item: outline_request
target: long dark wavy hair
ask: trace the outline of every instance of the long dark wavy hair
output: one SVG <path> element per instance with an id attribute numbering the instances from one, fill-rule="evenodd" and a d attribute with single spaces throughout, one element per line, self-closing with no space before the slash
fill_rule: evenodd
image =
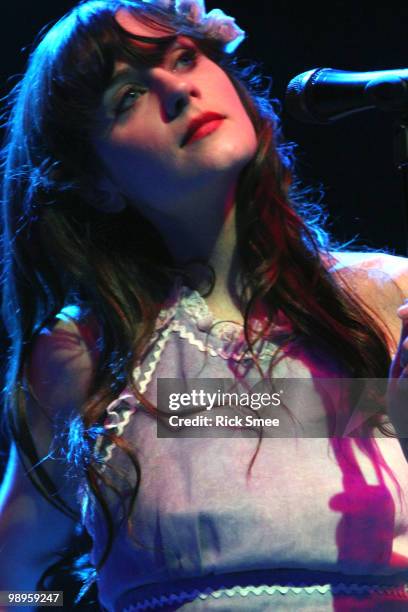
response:
<path id="1" fill-rule="evenodd" d="M 221 66 L 232 81 L 255 128 L 258 141 L 257 153 L 241 174 L 236 196 L 237 251 L 241 267 L 241 308 L 245 316 L 245 330 L 249 346 L 248 320 L 260 301 L 267 307 L 270 322 L 284 318 L 291 325 L 286 344 L 302 338 L 330 354 L 335 346 L 335 356 L 352 378 L 387 378 L 390 362 L 386 328 L 377 323 L 367 305 L 363 305 L 344 280 L 340 285 L 328 270 L 331 249 L 338 247 L 324 228 L 325 217 L 314 205 L 307 205 L 294 180 L 292 147 L 284 143 L 275 111 L 253 68 L 224 53 L 218 41 L 200 36 L 189 24 L 140 0 L 90 0 L 79 5 L 50 29 L 32 53 L 25 76 L 10 94 L 5 145 L 3 151 L 3 315 L 10 342 L 5 401 L 8 429 L 26 463 L 37 468 L 30 473 L 37 487 L 59 510 L 72 515 L 40 461 L 29 426 L 25 407 L 27 388 L 24 371 L 38 333 L 67 305 L 77 305 L 85 322 L 91 317 L 98 327 L 100 353 L 89 395 L 80 415 L 70 423 L 68 456 L 82 464 L 89 488 L 98 501 L 106 519 L 110 536 L 100 565 L 106 560 L 116 528 L 103 493 L 104 486 L 113 484 L 106 471 L 102 473 L 92 450 L 95 436 L 102 433 L 127 453 L 135 470 L 135 483 L 127 508 L 128 518 L 137 497 L 141 468 L 135 453 L 121 438 L 103 431 L 104 409 L 127 383 L 149 410 L 154 411 L 133 385 L 132 372 L 151 335 L 160 306 L 172 289 L 175 276 L 185 273 L 175 263 L 155 228 L 130 206 L 116 214 L 102 212 L 91 205 L 103 196 L 97 186 L 98 167 L 91 139 L 96 111 L 119 58 L 145 66 L 155 65 L 179 32 L 192 37 L 202 51 Z M 120 28 L 113 16 L 123 6 L 151 24 L 160 24 L 162 38 L 148 39 L 156 43 L 147 52 L 131 42 L 136 38 Z M 270 376 L 276 360 L 271 359 Z"/>

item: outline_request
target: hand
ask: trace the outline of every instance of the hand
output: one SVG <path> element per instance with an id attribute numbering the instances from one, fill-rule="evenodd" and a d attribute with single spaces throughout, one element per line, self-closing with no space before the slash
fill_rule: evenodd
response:
<path id="1" fill-rule="evenodd" d="M 388 414 L 400 440 L 402 449 L 408 461 L 408 299 L 404 304 L 398 308 L 397 313 L 402 322 L 402 329 L 398 348 L 391 365 L 387 390 L 387 398 Z"/>

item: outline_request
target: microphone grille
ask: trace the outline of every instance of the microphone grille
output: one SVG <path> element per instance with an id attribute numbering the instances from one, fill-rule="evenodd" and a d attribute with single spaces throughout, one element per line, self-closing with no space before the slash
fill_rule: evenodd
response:
<path id="1" fill-rule="evenodd" d="M 315 123 L 317 119 L 315 115 L 310 112 L 307 102 L 307 93 L 308 85 L 313 83 L 321 68 L 314 68 L 298 75 L 291 80 L 287 87 L 284 102 L 284 108 L 293 118 L 305 122 L 310 122 Z"/>

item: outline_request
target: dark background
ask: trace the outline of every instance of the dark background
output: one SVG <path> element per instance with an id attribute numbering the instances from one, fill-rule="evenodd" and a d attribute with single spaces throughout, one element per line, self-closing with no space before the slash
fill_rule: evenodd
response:
<path id="1" fill-rule="evenodd" d="M 264 74 L 273 76 L 272 96 L 282 100 L 288 82 L 297 74 L 316 67 L 328 67 L 358 71 L 407 67 L 406 2 L 387 2 L 378 7 L 364 0 L 329 1 L 324 9 L 312 2 L 290 2 L 283 0 L 248 0 L 242 3 L 235 0 L 208 1 L 207 9 L 218 7 L 236 18 L 239 25 L 248 32 L 248 40 L 241 46 L 240 57 L 261 60 Z M 325 191 L 324 202 L 331 216 L 333 233 L 339 240 L 346 240 L 358 235 L 360 247 L 383 249 L 395 254 L 404 255 L 405 241 L 402 222 L 402 193 L 399 176 L 393 164 L 393 118 L 378 111 L 364 111 L 327 126 L 305 125 L 292 120 L 283 113 L 284 129 L 287 138 L 298 143 L 299 171 L 305 183 Z M 77 1 L 57 0 L 16 0 L 1 5 L 0 68 L 1 89 L 3 97 L 24 68 L 31 42 L 43 26 L 63 15 Z M 0 438 L 0 468 L 6 449 Z"/>
<path id="2" fill-rule="evenodd" d="M 407 11 L 405 3 L 389 1 L 377 7 L 369 1 L 332 0 L 322 9 L 320 3 L 256 0 L 241 2 L 234 0 L 207 0 L 207 9 L 218 7 L 234 17 L 248 33 L 248 40 L 241 46 L 240 57 L 261 60 L 265 74 L 273 76 L 272 96 L 282 100 L 288 82 L 297 74 L 314 67 L 328 67 L 360 71 L 408 67 L 406 24 Z M 335 236 L 343 241 L 359 234 L 359 245 L 389 250 L 396 254 L 405 254 L 401 207 L 403 199 L 399 176 L 393 165 L 393 119 L 387 114 L 373 110 L 355 114 L 328 126 L 305 125 L 290 119 L 283 113 L 284 127 L 287 138 L 298 143 L 299 170 L 304 181 L 318 189 L 321 184 L 325 191 L 324 201 L 331 216 Z M 0 66 L 2 83 L 23 70 L 29 47 L 39 30 L 47 23 L 62 15 L 77 2 L 64 0 L 15 0 L 2 10 L 0 46 Z"/>

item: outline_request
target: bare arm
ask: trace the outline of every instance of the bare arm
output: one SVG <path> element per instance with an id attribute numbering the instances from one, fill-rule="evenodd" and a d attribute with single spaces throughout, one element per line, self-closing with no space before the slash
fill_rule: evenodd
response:
<path id="1" fill-rule="evenodd" d="M 75 525 L 73 521 L 51 505 L 39 492 L 31 482 L 19 459 L 14 444 L 11 451 L 7 468 L 0 492 L 1 498 L 0 510 L 1 514 L 0 525 L 0 590 L 35 590 L 37 582 L 46 568 L 58 559 L 57 553 L 62 550 L 68 543 L 73 534 Z"/>
<path id="2" fill-rule="evenodd" d="M 46 568 L 55 562 L 74 534 L 75 522 L 50 504 L 32 483 L 13 445 L 4 479 L 0 489 L 0 590 L 35 590 L 37 582 Z M 41 457 L 47 457 L 54 432 L 55 423 L 62 423 L 65 417 L 79 411 L 86 397 L 94 367 L 95 355 L 89 343 L 89 334 L 84 338 L 83 329 L 72 320 L 57 320 L 52 329 L 43 330 L 35 343 L 31 360 L 27 368 L 27 377 L 32 387 L 33 395 L 29 397 L 28 410 L 29 425 Z M 66 478 L 66 465 L 51 458 L 43 461 L 43 466 L 58 487 L 58 492 L 70 508 L 79 511 L 76 498 L 75 479 Z"/>
<path id="3" fill-rule="evenodd" d="M 344 281 L 351 288 L 356 296 L 361 299 L 362 305 L 367 304 L 370 314 L 375 317 L 380 326 L 384 328 L 388 339 L 389 350 L 391 355 L 395 354 L 400 337 L 401 329 L 401 321 L 397 313 L 398 307 L 402 304 L 404 297 L 408 297 L 408 258 L 379 253 L 347 252 L 332 252 L 332 256 L 336 262 L 335 266 L 331 260 L 330 267 L 332 272 L 341 285 Z"/>
<path id="4" fill-rule="evenodd" d="M 338 263 L 333 271 L 340 274 L 361 298 L 374 312 L 378 321 L 387 324 L 389 349 L 390 354 L 393 359 L 389 374 L 387 400 L 388 415 L 398 436 L 403 453 L 408 461 L 408 303 L 403 307 L 404 302 L 408 297 L 408 258 L 372 253 L 332 253 Z"/>

